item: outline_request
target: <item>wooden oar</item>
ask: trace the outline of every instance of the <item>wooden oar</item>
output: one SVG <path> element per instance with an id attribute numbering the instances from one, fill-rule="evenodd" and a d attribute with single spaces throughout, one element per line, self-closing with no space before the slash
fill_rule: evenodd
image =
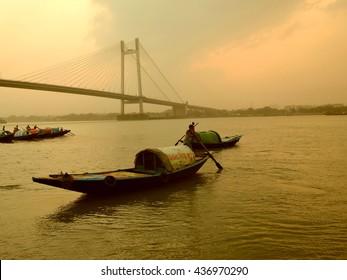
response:
<path id="1" fill-rule="evenodd" d="M 180 141 L 181 143 L 181 140 L 187 135 L 183 135 L 175 144 L 176 147 Z M 199 124 L 197 122 L 196 125 L 193 121 L 192 125 L 193 123 L 194 127 Z"/>
<path id="2" fill-rule="evenodd" d="M 207 153 L 209 156 L 215 163 L 218 168 L 218 169 L 222 170 L 220 169 L 224 169 L 223 168 L 220 163 L 219 164 L 213 156 L 208 150 L 202 142 L 203 141 L 199 141 L 201 145 Z"/>
<path id="3" fill-rule="evenodd" d="M 182 138 L 186 136 L 184 134 L 175 144 L 176 147 L 180 141 L 181 143 Z"/>

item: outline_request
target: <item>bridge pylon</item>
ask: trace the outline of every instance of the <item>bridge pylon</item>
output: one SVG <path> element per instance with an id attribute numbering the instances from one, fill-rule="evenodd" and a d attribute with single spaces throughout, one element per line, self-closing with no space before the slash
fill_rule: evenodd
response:
<path id="1" fill-rule="evenodd" d="M 138 85 L 138 90 L 139 102 L 139 106 L 140 114 L 144 114 L 143 105 L 142 85 L 141 74 L 140 53 L 140 47 L 139 40 L 137 37 L 135 40 L 135 49 L 127 49 L 126 50 L 124 41 L 121 41 L 121 94 L 125 94 L 125 58 L 124 60 L 125 55 L 131 55 L 135 54 L 136 56 L 137 77 Z M 125 101 L 123 98 L 121 101 L 121 115 L 124 115 L 125 111 L 124 109 L 125 105 Z"/>

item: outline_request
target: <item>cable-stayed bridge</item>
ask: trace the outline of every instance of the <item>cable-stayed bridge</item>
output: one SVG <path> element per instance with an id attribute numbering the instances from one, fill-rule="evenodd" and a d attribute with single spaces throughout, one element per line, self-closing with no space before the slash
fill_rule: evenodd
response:
<path id="1" fill-rule="evenodd" d="M 190 105 L 182 99 L 151 58 L 142 46 L 137 38 L 133 41 L 125 44 L 123 40 L 117 44 L 54 66 L 9 80 L 5 79 L 0 79 L 0 86 L 5 87 L 58 92 L 116 99 L 121 100 L 121 114 L 124 115 L 125 111 L 124 109 L 126 104 L 138 103 L 140 115 L 144 113 L 143 105 L 144 103 L 168 106 L 172 107 L 174 116 L 186 116 L 189 110 L 206 112 L 211 111 L 220 111 L 212 108 Z"/>

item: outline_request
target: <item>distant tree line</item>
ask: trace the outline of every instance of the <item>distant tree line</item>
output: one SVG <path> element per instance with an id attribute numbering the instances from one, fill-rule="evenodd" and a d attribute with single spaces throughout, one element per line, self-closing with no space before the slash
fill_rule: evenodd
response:
<path id="1" fill-rule="evenodd" d="M 7 118 L 6 117 L 7 122 L 52 122 L 61 121 L 59 122 L 66 121 L 81 121 L 102 120 L 116 120 L 118 115 L 117 113 L 99 114 L 92 113 L 89 113 L 85 114 L 71 114 L 59 116 L 47 115 L 49 116 L 39 116 L 35 115 L 25 116 L 18 116 L 12 115 Z"/>
<path id="2" fill-rule="evenodd" d="M 347 115 L 347 107 L 342 104 L 327 104 L 329 105 L 313 106 L 305 106 L 299 105 L 287 106 L 282 109 L 273 108 L 268 106 L 261 108 L 254 108 L 231 110 L 213 110 L 204 112 L 202 111 L 189 111 L 187 117 L 240 117 L 263 116 L 280 116 L 303 115 Z M 87 121 L 104 120 L 121 120 L 119 113 L 109 113 L 105 114 L 89 113 L 87 114 L 71 114 L 59 116 L 38 116 L 34 115 L 28 116 L 18 116 L 12 115 L 4 119 L 8 122 L 28 122 L 32 123 L 39 122 Z M 165 110 L 167 111 L 156 113 L 146 113 L 145 116 L 141 116 L 141 118 L 137 118 L 135 113 L 127 114 L 131 117 L 128 119 L 157 119 L 174 118 L 172 114 L 172 110 Z"/>
<path id="3" fill-rule="evenodd" d="M 282 109 L 273 108 L 268 106 L 261 108 L 252 108 L 232 110 L 225 110 L 205 112 L 190 112 L 188 116 L 197 117 L 237 117 L 260 116 L 279 116 L 302 115 L 347 115 L 347 107 L 342 104 L 332 104 L 334 105 L 327 104 L 329 105 L 313 106 L 295 105 L 291 106 L 287 106 Z"/>

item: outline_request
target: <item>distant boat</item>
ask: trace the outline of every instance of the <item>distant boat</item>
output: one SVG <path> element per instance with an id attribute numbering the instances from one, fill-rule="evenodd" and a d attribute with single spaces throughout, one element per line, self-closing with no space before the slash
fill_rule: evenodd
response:
<path id="1" fill-rule="evenodd" d="M 71 132 L 71 130 L 63 129 L 62 127 L 48 128 L 43 129 L 37 128 L 35 125 L 35 128 L 29 128 L 21 130 L 16 131 L 14 134 L 14 140 L 31 140 L 49 138 L 53 138 L 65 135 L 66 134 Z"/>
<path id="2" fill-rule="evenodd" d="M 1 118 L 0 119 L 0 124 L 4 124 L 8 122 L 7 121 Z"/>
<path id="3" fill-rule="evenodd" d="M 200 131 L 196 132 L 196 135 L 201 142 L 203 143 L 206 148 L 211 149 L 227 148 L 235 146 L 240 140 L 242 136 L 243 135 L 237 135 L 221 137 L 216 131 L 210 130 L 208 131 Z M 198 142 L 192 142 L 192 147 L 195 149 L 200 149 L 202 148 L 200 143 Z"/>
<path id="4" fill-rule="evenodd" d="M 3 143 L 9 143 L 13 142 L 12 139 L 13 141 L 14 134 L 9 131 L 0 131 L 0 142 Z"/>
<path id="5" fill-rule="evenodd" d="M 50 175 L 43 177 L 32 177 L 33 181 L 39 183 L 76 192 L 98 194 L 105 194 L 121 192 L 132 192 L 167 184 L 168 183 L 184 179 L 195 174 L 203 165 L 210 156 L 206 154 L 202 155 L 197 155 L 188 147 L 183 145 L 163 148 L 152 148 L 143 150 L 136 154 L 135 159 L 135 167 L 133 168 L 115 170 L 115 171 L 83 173 L 79 174 L 71 174 L 65 173 Z"/>

